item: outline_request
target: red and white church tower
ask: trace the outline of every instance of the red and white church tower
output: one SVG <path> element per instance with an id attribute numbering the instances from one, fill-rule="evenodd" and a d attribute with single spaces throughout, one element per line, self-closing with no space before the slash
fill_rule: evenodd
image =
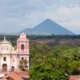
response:
<path id="1" fill-rule="evenodd" d="M 26 64 L 25 68 L 29 70 L 29 40 L 23 32 L 17 40 L 17 54 L 18 58 L 17 56 L 18 60 L 18 65 L 19 63 L 19 61 L 25 59 L 23 60 L 27 60 L 27 64 Z"/>

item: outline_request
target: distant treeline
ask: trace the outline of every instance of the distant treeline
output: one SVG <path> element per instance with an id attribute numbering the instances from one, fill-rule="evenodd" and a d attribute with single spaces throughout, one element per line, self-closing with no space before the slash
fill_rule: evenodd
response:
<path id="1" fill-rule="evenodd" d="M 40 39 L 45 40 L 55 39 L 55 40 L 54 44 L 59 44 L 60 40 L 65 39 L 63 40 L 67 40 L 72 39 L 70 40 L 76 39 L 80 39 L 80 35 L 27 35 L 27 39 L 28 37 L 30 41 L 38 40 L 42 40 Z M 10 41 L 14 47 L 16 44 L 17 38 L 19 38 L 19 35 L 5 35 L 6 39 Z M 4 35 L 0 35 L 0 40 L 3 40 L 4 39 Z M 77 42 L 74 44 L 79 44 L 79 40 L 78 42 L 76 41 L 73 42 Z M 54 42 L 49 42 L 49 44 L 53 45 L 52 43 Z M 67 44 L 73 44 L 71 42 Z"/>
<path id="2" fill-rule="evenodd" d="M 31 40 L 44 39 L 56 39 L 54 38 L 63 39 L 61 38 L 66 39 L 66 38 L 69 39 L 67 38 L 72 39 L 79 39 L 80 37 L 80 35 L 27 35 L 27 37 Z M 6 35 L 6 38 L 7 40 L 16 41 L 19 36 L 20 35 Z M 4 36 L 5 35 L 0 35 L 0 40 L 3 40 Z"/>
<path id="3" fill-rule="evenodd" d="M 80 37 L 80 35 L 28 35 L 28 36 L 31 40 L 44 39 L 54 39 L 58 38 L 59 39 L 63 39 L 61 38 L 65 39 L 68 38 L 66 39 L 70 38 L 68 39 L 79 39 Z"/>

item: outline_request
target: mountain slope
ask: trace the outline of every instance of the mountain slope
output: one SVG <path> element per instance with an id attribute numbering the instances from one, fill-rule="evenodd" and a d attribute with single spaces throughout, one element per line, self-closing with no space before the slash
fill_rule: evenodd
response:
<path id="1" fill-rule="evenodd" d="M 70 35 L 74 35 L 74 33 L 66 29 L 53 21 L 49 19 L 47 19 L 35 27 L 33 28 L 27 28 L 23 30 L 20 32 L 19 33 L 25 32 L 23 33 L 28 34 L 41 34 L 48 35 L 52 34 L 59 35 L 66 35 L 66 34 Z"/>

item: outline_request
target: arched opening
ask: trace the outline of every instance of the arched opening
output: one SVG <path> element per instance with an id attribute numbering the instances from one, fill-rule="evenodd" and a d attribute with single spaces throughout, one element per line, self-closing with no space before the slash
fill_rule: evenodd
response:
<path id="1" fill-rule="evenodd" d="M 21 44 L 21 49 L 24 50 L 24 44 Z"/>
<path id="2" fill-rule="evenodd" d="M 13 65 L 11 68 L 11 71 L 14 71 L 15 69 L 15 67 Z"/>
<path id="3" fill-rule="evenodd" d="M 5 71 L 7 71 L 7 64 L 3 64 L 2 66 L 2 70 Z"/>

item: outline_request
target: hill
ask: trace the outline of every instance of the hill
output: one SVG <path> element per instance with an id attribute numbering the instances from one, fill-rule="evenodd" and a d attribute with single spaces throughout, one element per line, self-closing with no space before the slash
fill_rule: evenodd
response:
<path id="1" fill-rule="evenodd" d="M 53 34 L 56 35 L 74 35 L 74 33 L 68 30 L 55 22 L 49 19 L 46 19 L 46 20 L 37 25 L 36 27 L 32 28 L 27 28 L 19 32 L 20 33 L 24 32 L 26 34 L 36 34 L 49 35 Z"/>

